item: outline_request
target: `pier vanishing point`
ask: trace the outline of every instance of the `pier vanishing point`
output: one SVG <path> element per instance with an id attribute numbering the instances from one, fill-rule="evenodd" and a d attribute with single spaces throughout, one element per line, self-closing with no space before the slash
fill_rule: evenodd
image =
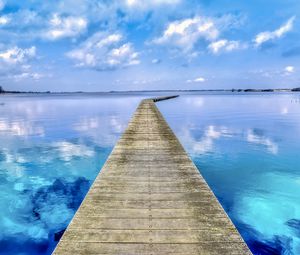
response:
<path id="1" fill-rule="evenodd" d="M 139 105 L 126 130 L 118 142 L 86 196 L 55 250 L 53 254 L 107 254 L 138 255 L 143 254 L 152 255 L 161 254 L 192 255 L 196 254 L 235 255 L 246 255 L 251 253 L 235 227 L 201 175 L 164 119 L 155 104 L 156 101 L 168 99 L 173 97 L 145 99 Z"/>

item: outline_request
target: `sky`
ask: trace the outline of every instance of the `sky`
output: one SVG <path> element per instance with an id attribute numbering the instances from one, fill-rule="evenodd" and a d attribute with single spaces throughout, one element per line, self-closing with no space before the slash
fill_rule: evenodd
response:
<path id="1" fill-rule="evenodd" d="M 0 86 L 7 90 L 38 91 L 105 91 L 175 89 L 220 89 L 243 88 L 283 88 L 300 87 L 300 0 L 294 0 L 132 0 L 55 0 L 49 1 L 27 0 L 0 0 Z"/>

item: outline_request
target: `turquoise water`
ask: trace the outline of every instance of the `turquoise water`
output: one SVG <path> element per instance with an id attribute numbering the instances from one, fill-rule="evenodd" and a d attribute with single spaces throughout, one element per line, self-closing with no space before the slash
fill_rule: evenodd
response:
<path id="1" fill-rule="evenodd" d="M 141 99 L 150 95 L 101 95 L 78 95 L 22 96 L 0 96 L 0 254 L 51 254 L 62 234 L 119 137 L 126 127 L 131 116 Z M 300 94 L 194 95 L 185 94 L 174 100 L 159 102 L 158 106 L 190 155 L 249 246 L 254 254 L 300 254 Z"/>

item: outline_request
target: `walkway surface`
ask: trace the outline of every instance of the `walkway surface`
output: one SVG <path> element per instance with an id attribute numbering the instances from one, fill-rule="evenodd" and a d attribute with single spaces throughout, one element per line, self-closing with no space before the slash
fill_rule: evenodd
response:
<path id="1" fill-rule="evenodd" d="M 115 147 L 59 243 L 54 254 L 144 254 L 172 254 L 181 255 L 204 254 L 229 255 L 239 254 L 244 255 L 251 254 L 246 245 L 199 172 L 164 119 L 152 100 L 143 100 L 140 104 L 130 122 L 127 129 Z"/>

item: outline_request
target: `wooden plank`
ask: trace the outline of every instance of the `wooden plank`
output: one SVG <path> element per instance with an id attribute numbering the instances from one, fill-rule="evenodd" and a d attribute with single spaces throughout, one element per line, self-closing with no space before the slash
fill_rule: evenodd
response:
<path id="1" fill-rule="evenodd" d="M 130 122 L 127 129 L 113 150 L 111 154 L 56 248 L 53 254 L 216 254 L 237 254 L 246 255 L 251 253 L 218 201 L 166 122 L 153 102 L 168 99 L 169 97 L 150 100 L 143 100 L 140 104 Z"/>

